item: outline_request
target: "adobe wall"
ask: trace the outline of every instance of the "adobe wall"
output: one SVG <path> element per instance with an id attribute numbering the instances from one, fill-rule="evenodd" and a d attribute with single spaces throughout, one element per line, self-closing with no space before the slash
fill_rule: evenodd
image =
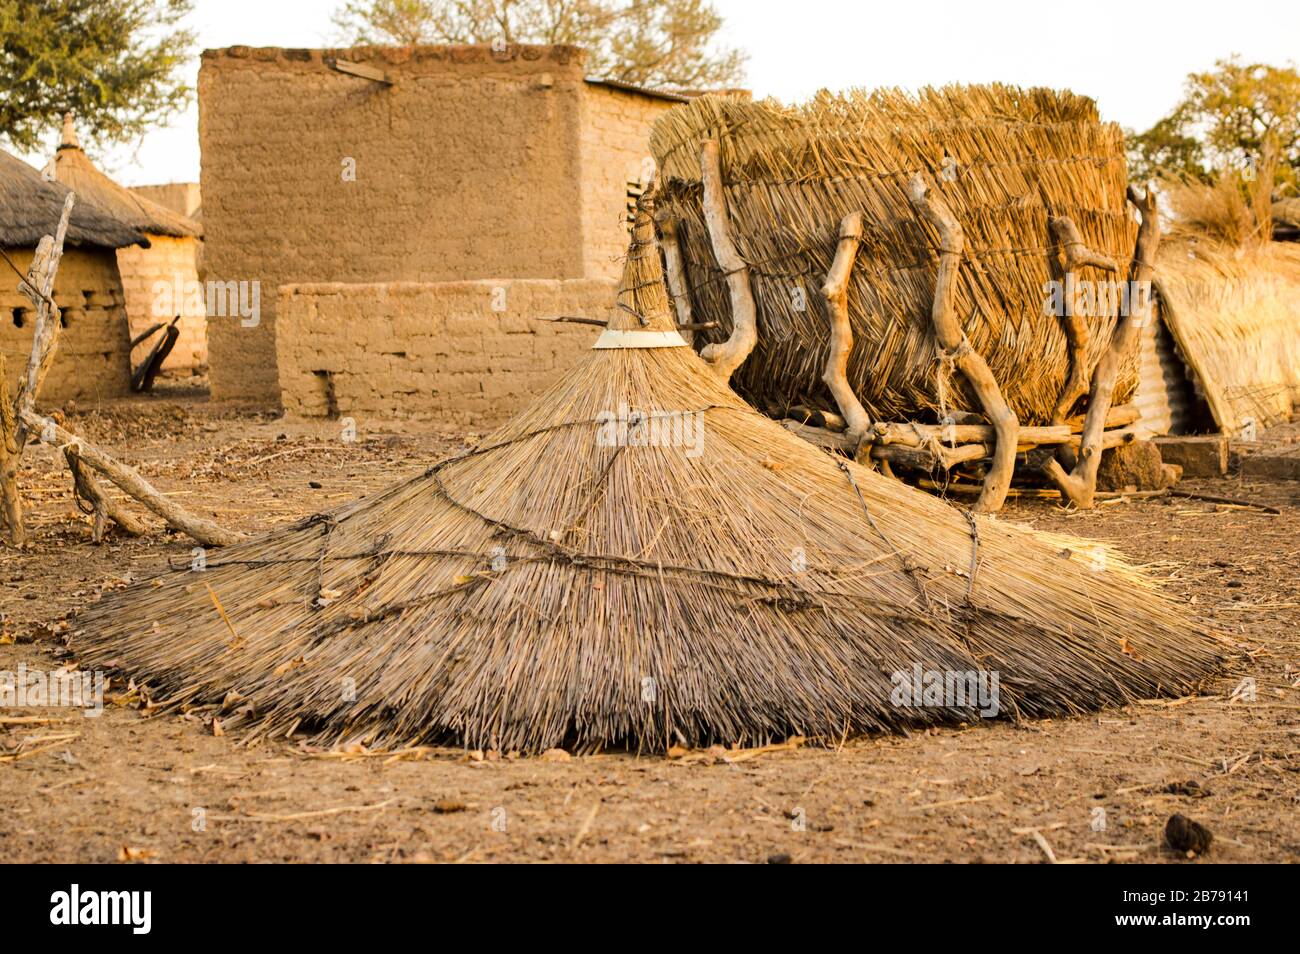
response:
<path id="1" fill-rule="evenodd" d="M 648 143 L 651 124 L 676 102 L 640 93 L 587 83 L 580 136 L 582 216 L 584 235 L 584 273 L 591 277 L 619 277 L 630 237 L 627 221 L 627 195 L 629 182 L 647 185 L 647 171 L 654 169 Z"/>
<path id="2" fill-rule="evenodd" d="M 609 318 L 618 286 L 612 280 L 574 279 L 570 280 L 489 280 L 445 283 L 301 284 L 282 286 L 278 295 L 277 346 L 284 411 L 295 416 L 428 417 L 477 425 L 498 424 L 528 404 L 589 350 L 600 329 L 583 324 L 542 322 L 534 319 L 562 315 Z"/>
<path id="3" fill-rule="evenodd" d="M 181 215 L 191 217 L 199 210 L 201 202 L 200 183 L 189 182 L 137 186 L 129 187 L 131 191 Z"/>
<path id="4" fill-rule="evenodd" d="M 164 370 L 189 371 L 201 368 L 207 363 L 207 346 L 203 297 L 192 293 L 197 285 L 196 256 L 198 239 L 150 235 L 151 249 L 132 246 L 117 250 L 117 259 L 132 340 L 156 323 L 169 321 L 177 314 L 181 314 L 180 336 L 163 365 Z M 146 359 L 158 339 L 155 335 L 132 350 L 132 365 L 137 366 Z M 167 291 L 160 294 L 156 286 L 161 283 L 167 286 Z"/>
<path id="5" fill-rule="evenodd" d="M 325 64 L 330 51 L 233 48 L 204 51 L 199 79 L 205 271 L 211 279 L 261 282 L 263 311 L 257 327 L 244 327 L 238 319 L 208 316 L 212 397 L 275 403 L 280 395 L 275 365 L 278 285 L 303 282 L 448 281 L 499 275 L 515 278 L 572 278 L 584 274 L 578 146 L 584 53 L 572 47 L 515 47 L 498 54 L 486 46 L 355 49 L 335 52 L 343 59 L 383 69 L 395 83 L 390 86 L 334 71 Z M 355 181 L 345 181 L 346 162 L 355 164 Z"/>
<path id="6" fill-rule="evenodd" d="M 65 250 L 56 276 L 54 296 L 64 320 L 55 357 L 39 395 L 38 407 L 54 405 L 72 399 L 81 401 L 124 396 L 129 392 L 128 334 L 123 292 L 118 279 L 116 259 L 112 250 L 70 247 Z M 8 272 L 14 280 L 0 282 L 0 349 L 7 364 L 9 389 L 12 395 L 29 362 L 36 317 L 31 301 L 17 292 L 17 277 Z M 32 260 L 32 249 L 6 249 L 7 254 L 24 273 Z"/>

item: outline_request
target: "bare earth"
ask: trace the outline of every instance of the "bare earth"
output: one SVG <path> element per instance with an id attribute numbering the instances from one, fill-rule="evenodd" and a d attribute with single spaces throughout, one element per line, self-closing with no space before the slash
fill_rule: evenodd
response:
<path id="1" fill-rule="evenodd" d="M 292 740 L 248 749 L 194 717 L 146 717 L 124 697 L 93 719 L 66 709 L 0 709 L 0 860 L 81 862 L 404 861 L 988 861 L 1159 861 L 1193 863 L 1162 845 L 1163 824 L 1174 811 L 1188 814 L 1214 831 L 1213 847 L 1195 863 L 1300 861 L 1300 481 L 1186 481 L 1181 488 L 1280 507 L 1281 516 L 1184 499 L 1128 501 L 1073 516 L 1043 500 L 1014 503 L 1003 518 L 1109 541 L 1151 569 L 1240 650 L 1227 672 L 1192 699 L 1144 703 L 1086 717 L 849 740 L 843 745 L 665 757 L 613 754 L 582 758 L 514 759 L 456 750 L 418 750 L 400 758 L 309 751 Z M 115 451 L 188 506 L 241 529 L 269 528 L 378 488 L 477 438 L 427 425 L 359 423 L 356 443 L 341 441 L 339 422 L 291 423 L 244 413 L 177 392 L 70 415 L 72 425 Z M 0 550 L 0 670 L 54 669 L 67 662 L 60 623 L 108 584 L 152 574 L 167 559 L 189 559 L 190 542 L 159 531 L 140 541 L 115 537 L 96 547 L 49 449 L 29 451 L 24 481 L 34 542 L 25 551 Z M 1268 434 L 1270 441 L 1295 441 L 1300 427 Z M 1255 679 L 1255 695 L 1238 691 L 1245 676 Z"/>

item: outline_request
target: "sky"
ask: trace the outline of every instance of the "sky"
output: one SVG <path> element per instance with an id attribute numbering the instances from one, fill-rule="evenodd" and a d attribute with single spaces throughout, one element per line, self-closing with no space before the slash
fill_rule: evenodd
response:
<path id="1" fill-rule="evenodd" d="M 1215 60 L 1237 53 L 1248 60 L 1280 65 L 1300 61 L 1300 2 L 1285 0 L 1151 2 L 1147 0 L 1091 0 L 1081 3 L 1054 3 L 1049 0 L 894 0 L 888 4 L 857 0 L 713 0 L 725 20 L 723 43 L 748 51 L 747 84 L 757 95 L 798 102 L 823 88 L 898 86 L 911 89 L 954 82 L 999 82 L 1067 88 L 1096 98 L 1103 117 L 1131 128 L 1145 129 L 1177 103 L 1187 73 L 1211 68 Z M 336 46 L 331 14 L 343 0 L 198 0 L 188 25 L 197 33 L 200 49 L 235 45 L 305 47 Z M 98 153 L 103 170 L 128 185 L 199 180 L 197 104 L 137 142 Z M 198 55 L 188 67 L 192 83 L 198 72 Z M 50 152 L 58 135 L 51 131 Z"/>

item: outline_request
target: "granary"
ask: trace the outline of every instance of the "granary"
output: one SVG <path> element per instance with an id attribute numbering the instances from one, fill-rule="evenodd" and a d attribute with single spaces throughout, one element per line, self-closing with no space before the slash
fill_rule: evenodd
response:
<path id="1" fill-rule="evenodd" d="M 501 420 L 582 353 L 587 335 L 572 325 L 545 324 L 539 318 L 599 311 L 612 297 L 628 235 L 628 208 L 647 180 L 649 125 L 684 97 L 588 78 L 582 49 L 511 44 L 326 50 L 230 48 L 204 51 L 198 82 L 206 268 L 212 281 L 261 284 L 259 315 L 208 315 L 212 397 L 278 405 L 293 414 L 427 414 L 453 420 Z"/>
<path id="2" fill-rule="evenodd" d="M 64 118 L 62 137 L 51 166 L 56 179 L 76 192 L 79 198 L 92 203 L 150 239 L 147 247 L 134 246 L 118 250 L 117 257 L 132 339 L 141 338 L 152 326 L 174 322 L 179 333 L 162 365 L 162 370 L 193 371 L 206 365 L 205 297 L 198 282 L 197 261 L 202 231 L 198 223 L 116 183 L 94 166 L 80 146 L 75 131 L 71 113 Z M 132 352 L 133 367 L 147 360 L 156 338 L 143 339 Z"/>
<path id="3" fill-rule="evenodd" d="M 53 296 L 61 311 L 63 327 L 60 348 L 44 384 L 43 397 L 52 402 L 122 396 L 130 391 L 129 334 L 124 292 L 117 261 L 118 250 L 147 248 L 150 240 L 139 230 L 79 195 L 71 211 L 63 259 L 58 271 Z M 10 388 L 16 387 L 18 369 L 26 367 L 32 346 L 34 319 L 31 301 L 17 291 L 21 271 L 25 275 L 41 237 L 55 233 L 68 190 L 10 154 L 0 151 L 0 247 L 8 261 L 0 261 L 0 268 L 7 276 L 0 284 L 0 349 L 10 370 Z"/>
<path id="4" fill-rule="evenodd" d="M 1189 692 L 1217 666 L 1222 647 L 1139 573 L 1097 545 L 961 512 L 941 500 L 812 446 L 743 403 L 678 334 L 663 284 L 648 207 L 638 218 L 618 298 L 606 303 L 607 325 L 581 359 L 522 412 L 471 450 L 362 500 L 211 554 L 199 572 L 187 564 L 110 593 L 80 617 L 71 644 L 86 668 L 110 667 L 162 699 L 217 719 L 250 739 L 305 734 L 319 743 L 392 747 L 448 741 L 501 752 L 620 746 L 663 752 L 672 744 L 759 743 L 796 734 L 837 742 L 852 733 L 991 718 L 1071 713 L 1157 694 Z M 962 673 L 989 690 L 930 700 L 933 673 Z"/>
<path id="5" fill-rule="evenodd" d="M 1102 447 L 1132 440 L 1130 408 L 1121 408 L 1137 386 L 1135 335 L 1150 307 L 1150 277 L 1159 236 L 1154 196 L 1128 190 L 1122 134 L 1115 124 L 1101 123 L 1092 100 L 1071 93 L 993 85 L 926 90 L 915 96 L 896 91 L 821 95 L 801 107 L 704 98 L 660 118 L 651 137 L 664 188 L 660 223 L 679 320 L 716 325 L 696 340 L 701 352 L 755 405 L 781 417 L 798 408 L 841 423 L 844 449 L 888 471 L 892 467 L 980 481 L 979 509 L 998 509 L 1016 467 L 1046 474 L 1078 506 L 1091 505 Z"/>

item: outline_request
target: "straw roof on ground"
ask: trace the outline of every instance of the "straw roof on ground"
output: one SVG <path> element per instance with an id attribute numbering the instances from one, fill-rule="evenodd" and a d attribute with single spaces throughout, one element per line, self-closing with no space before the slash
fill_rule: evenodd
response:
<path id="1" fill-rule="evenodd" d="M 199 224 L 120 185 L 98 170 L 79 146 L 70 114 L 65 119 L 61 141 L 54 158 L 55 177 L 59 182 L 76 191 L 79 197 L 93 203 L 130 227 L 147 234 L 181 238 L 201 236 L 202 230 Z"/>
<path id="2" fill-rule="evenodd" d="M 11 248 L 34 247 L 44 235 L 53 235 L 57 228 L 68 189 L 58 183 L 45 180 L 38 171 L 11 154 L 0 150 L 0 247 Z M 70 215 L 66 242 L 74 246 L 89 245 L 116 248 L 137 244 L 147 247 L 150 243 L 143 234 L 101 209 L 79 194 Z"/>
<path id="3" fill-rule="evenodd" d="M 984 356 L 1022 424 L 1046 423 L 1068 371 L 1066 340 L 1058 319 L 1045 313 L 1045 289 L 1057 254 L 1048 226 L 1049 215 L 1069 215 L 1088 245 L 1128 266 L 1137 227 L 1125 204 L 1126 165 L 1119 127 L 1100 122 L 1092 100 L 1066 92 L 995 85 L 928 89 L 913 97 L 897 90 L 820 95 L 801 107 L 709 97 L 669 111 L 656 122 L 650 143 L 665 183 L 661 202 L 679 223 L 695 321 L 717 320 L 722 326 L 699 340 L 722 340 L 732 327 L 726 285 L 709 244 L 703 213 L 698 144 L 707 137 L 719 140 L 729 217 L 742 257 L 749 263 L 759 318 L 759 344 L 732 383 L 758 406 L 787 406 L 821 394 L 815 405 L 834 407 L 820 380 L 828 352 L 829 320 L 820 290 L 835 253 L 839 222 L 850 211 L 861 210 L 866 229 L 847 293 L 855 345 L 848 364 L 848 380 L 874 419 L 915 419 L 938 412 L 935 349 L 930 317 L 938 238 L 914 214 L 905 192 L 909 178 L 926 173 L 960 222 L 967 240 L 957 304 L 972 345 Z M 1113 314 L 1093 322 L 1088 368 L 1098 360 L 1114 325 Z M 958 375 L 950 407 L 982 410 Z M 1137 382 L 1133 364 L 1121 374 L 1117 398 L 1125 400 Z M 1081 279 L 1113 278 L 1086 267 Z"/>
<path id="4" fill-rule="evenodd" d="M 1164 244 L 1157 259 L 1156 280 L 1160 315 L 1221 430 L 1234 434 L 1250 419 L 1260 428 L 1290 421 L 1294 404 L 1300 403 L 1300 247 L 1285 243 L 1268 243 L 1253 249 L 1231 249 L 1182 236 L 1179 241 Z"/>
<path id="5" fill-rule="evenodd" d="M 303 732 L 318 742 L 391 746 L 432 740 L 525 753 L 560 745 L 585 749 L 622 744 L 658 752 L 673 744 L 755 743 L 797 734 L 839 741 L 846 733 L 972 720 L 978 704 L 901 706 L 891 699 L 897 672 L 998 672 L 1002 717 L 1067 713 L 1162 693 L 1185 693 L 1216 666 L 1220 647 L 1138 573 L 1093 545 L 963 513 L 927 494 L 821 452 L 741 402 L 688 346 L 596 349 L 523 412 L 476 447 L 372 496 L 210 555 L 201 573 L 183 565 L 106 596 L 77 622 L 72 644 L 85 666 L 108 667 L 143 681 L 174 702 L 197 705 L 253 738 Z M 610 329 L 640 332 L 672 329 L 649 220 L 642 211 Z M 621 411 L 644 415 L 625 432 L 615 424 Z"/>

